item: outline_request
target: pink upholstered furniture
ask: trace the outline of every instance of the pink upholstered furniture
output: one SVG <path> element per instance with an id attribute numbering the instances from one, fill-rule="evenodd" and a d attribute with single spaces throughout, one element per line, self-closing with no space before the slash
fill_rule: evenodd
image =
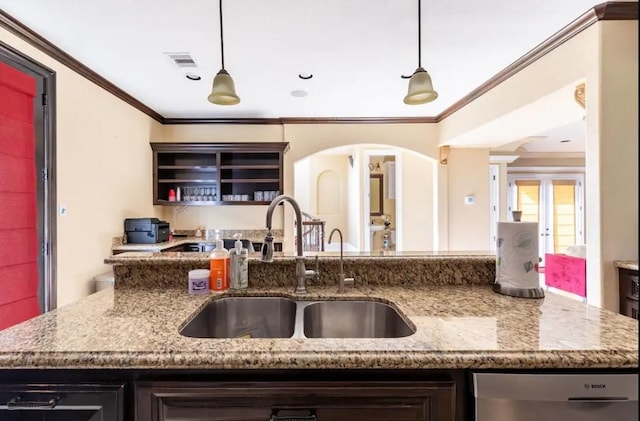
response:
<path id="1" fill-rule="evenodd" d="M 552 287 L 578 295 L 582 297 L 586 297 L 586 259 L 581 257 L 575 257 L 562 254 L 545 254 L 545 285 Z"/>

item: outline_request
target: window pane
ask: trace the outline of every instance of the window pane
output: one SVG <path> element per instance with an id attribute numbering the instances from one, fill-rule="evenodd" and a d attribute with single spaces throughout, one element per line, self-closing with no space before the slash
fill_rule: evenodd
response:
<path id="1" fill-rule="evenodd" d="M 573 180 L 567 180 L 564 182 L 556 182 L 559 180 L 554 180 L 553 185 L 553 207 L 554 223 L 554 253 L 564 253 L 567 247 L 576 244 L 575 201 L 575 186 Z"/>
<path id="2" fill-rule="evenodd" d="M 522 212 L 521 220 L 525 222 L 539 222 L 539 212 L 540 190 L 540 182 L 536 180 L 516 180 L 517 194 L 517 210 L 523 211 Z"/>

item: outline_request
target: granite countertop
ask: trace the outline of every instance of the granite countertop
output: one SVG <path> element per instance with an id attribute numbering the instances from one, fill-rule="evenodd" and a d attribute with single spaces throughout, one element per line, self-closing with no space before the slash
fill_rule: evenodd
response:
<path id="1" fill-rule="evenodd" d="M 307 300 L 356 298 L 391 302 L 416 327 L 416 333 L 408 337 L 391 339 L 203 339 L 183 337 L 177 332 L 182 325 L 210 300 L 219 298 L 222 294 L 188 295 L 186 288 L 125 288 L 107 289 L 61 308 L 0 332 L 0 368 L 113 368 L 189 369 L 375 368 L 515 368 L 638 368 L 638 321 L 550 293 L 543 299 L 514 298 L 494 293 L 488 285 L 430 285 L 398 286 L 382 285 L 349 287 L 345 295 L 337 295 L 335 285 L 319 286 L 311 284 Z M 268 286 L 261 288 L 251 288 L 243 294 L 295 297 L 291 287 Z"/>
<path id="2" fill-rule="evenodd" d="M 638 261 L 636 260 L 622 260 L 618 261 L 615 261 L 614 264 L 617 268 L 621 268 L 625 269 L 638 271 L 639 270 Z"/>
<path id="3" fill-rule="evenodd" d="M 210 238 L 198 237 L 192 236 L 194 237 L 179 237 L 172 239 L 174 240 L 159 243 L 145 244 L 120 244 L 111 246 L 113 251 L 133 252 L 138 251 L 154 251 L 159 252 L 166 249 L 184 244 L 192 243 L 215 243 L 215 238 Z M 250 241 L 253 243 L 260 243 L 264 242 L 264 236 L 243 236 L 242 238 Z M 278 243 L 283 241 L 283 238 L 278 236 L 274 236 L 274 242 Z"/>

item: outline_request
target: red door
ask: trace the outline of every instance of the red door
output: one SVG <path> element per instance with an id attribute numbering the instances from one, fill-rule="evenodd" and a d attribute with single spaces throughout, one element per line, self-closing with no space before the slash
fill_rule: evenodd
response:
<path id="1" fill-rule="evenodd" d="M 21 322 L 39 314 L 38 291 L 39 280 L 38 263 L 37 202 L 35 160 L 34 99 L 36 92 L 36 83 L 34 78 L 0 62 L 0 330 Z"/>

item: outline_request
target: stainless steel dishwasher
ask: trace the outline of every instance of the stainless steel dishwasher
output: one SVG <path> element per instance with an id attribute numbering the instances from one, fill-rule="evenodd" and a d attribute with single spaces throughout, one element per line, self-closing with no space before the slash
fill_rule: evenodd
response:
<path id="1" fill-rule="evenodd" d="M 473 383 L 475 414 L 475 421 L 570 421 L 574 420 L 587 421 L 638 421 L 638 374 L 533 374 L 493 373 L 473 373 Z"/>

